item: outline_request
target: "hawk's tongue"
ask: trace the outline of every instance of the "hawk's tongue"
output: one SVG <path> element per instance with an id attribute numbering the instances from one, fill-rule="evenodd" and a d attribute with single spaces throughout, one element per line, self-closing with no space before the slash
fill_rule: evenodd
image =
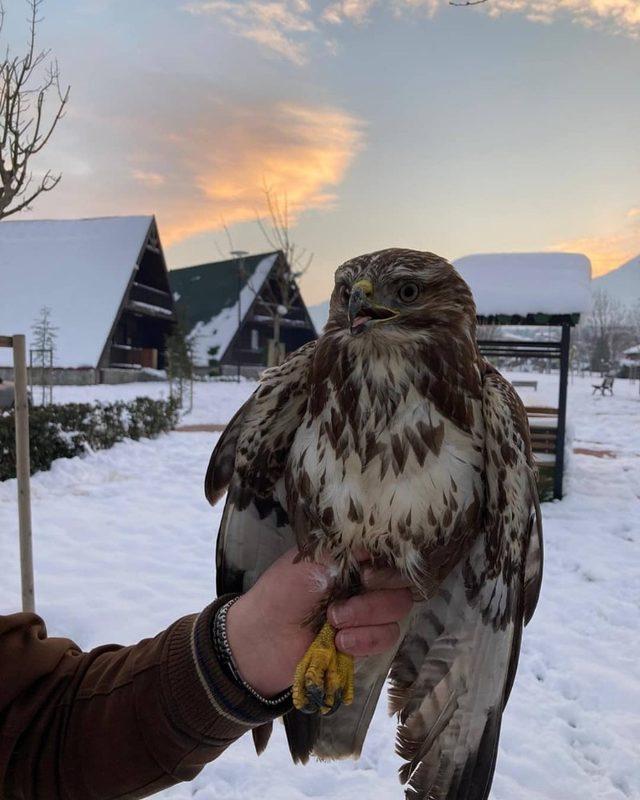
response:
<path id="1" fill-rule="evenodd" d="M 352 324 L 352 328 L 356 328 L 360 326 L 360 325 L 364 325 L 366 322 L 370 321 L 371 317 L 367 316 L 358 316 L 353 320 Z"/>

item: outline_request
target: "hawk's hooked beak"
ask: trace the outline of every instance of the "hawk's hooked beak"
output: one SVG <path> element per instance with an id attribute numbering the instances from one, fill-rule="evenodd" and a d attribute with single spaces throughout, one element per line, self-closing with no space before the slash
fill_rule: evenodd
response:
<path id="1" fill-rule="evenodd" d="M 375 323 L 389 320 L 397 316 L 396 312 L 384 306 L 375 304 L 371 301 L 374 291 L 372 283 L 367 279 L 362 279 L 355 282 L 351 288 L 348 307 L 348 314 L 350 326 L 350 332 L 354 335 L 362 333 Z"/>

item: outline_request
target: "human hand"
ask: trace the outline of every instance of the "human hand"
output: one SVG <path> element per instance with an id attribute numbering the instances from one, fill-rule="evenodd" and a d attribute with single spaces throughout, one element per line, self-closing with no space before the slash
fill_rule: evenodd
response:
<path id="1" fill-rule="evenodd" d="M 227 618 L 227 635 L 235 663 L 244 680 L 265 697 L 276 695 L 291 685 L 296 665 L 301 660 L 314 637 L 314 632 L 302 625 L 319 603 L 331 580 L 327 566 L 303 561 L 293 563 L 298 551 L 294 548 L 283 555 L 265 572 L 251 589 L 230 607 Z M 409 613 L 413 603 L 408 581 L 393 569 L 375 569 L 366 561 L 370 558 L 363 553 L 361 573 L 364 592 L 347 600 L 330 604 L 327 614 L 328 620 L 337 631 L 335 642 L 338 650 L 356 656 L 364 656 L 384 652 L 396 644 L 400 634 L 399 622 Z"/>

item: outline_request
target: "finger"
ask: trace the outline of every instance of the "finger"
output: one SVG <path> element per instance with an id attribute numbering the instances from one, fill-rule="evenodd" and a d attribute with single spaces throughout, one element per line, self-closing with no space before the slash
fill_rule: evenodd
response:
<path id="1" fill-rule="evenodd" d="M 361 571 L 361 581 L 364 588 L 368 590 L 373 589 L 392 589 L 410 587 L 412 586 L 410 579 L 399 571 L 392 568 L 386 568 L 376 569 L 370 566 L 365 566 Z"/>
<path id="2" fill-rule="evenodd" d="M 355 656 L 364 656 L 382 653 L 394 647 L 398 642 L 400 635 L 400 628 L 396 622 L 382 625 L 366 626 L 340 630 L 336 635 L 335 642 L 338 649 L 343 652 Z"/>
<path id="3" fill-rule="evenodd" d="M 334 628 L 341 628 L 385 624 L 400 621 L 410 610 L 413 604 L 413 599 L 410 592 L 406 587 L 401 589 L 382 589 L 355 596 L 345 601 L 340 601 L 330 604 L 327 613 L 327 619 Z"/>

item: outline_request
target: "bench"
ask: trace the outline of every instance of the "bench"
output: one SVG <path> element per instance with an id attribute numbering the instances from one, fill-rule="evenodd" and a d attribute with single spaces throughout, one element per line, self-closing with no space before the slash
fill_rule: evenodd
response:
<path id="1" fill-rule="evenodd" d="M 607 391 L 613 396 L 613 391 L 614 377 L 606 376 L 603 380 L 601 384 L 592 384 L 593 389 L 592 396 L 599 390 L 603 397 Z"/>
<path id="2" fill-rule="evenodd" d="M 514 387 L 531 388 L 535 391 L 537 391 L 538 381 L 536 380 L 513 380 L 511 382 Z"/>
<path id="3" fill-rule="evenodd" d="M 526 410 L 528 418 L 533 455 L 537 470 L 538 489 L 541 500 L 549 500 L 553 498 L 555 470 L 556 466 L 556 445 L 558 418 L 558 410 L 548 406 L 527 406 Z"/>

